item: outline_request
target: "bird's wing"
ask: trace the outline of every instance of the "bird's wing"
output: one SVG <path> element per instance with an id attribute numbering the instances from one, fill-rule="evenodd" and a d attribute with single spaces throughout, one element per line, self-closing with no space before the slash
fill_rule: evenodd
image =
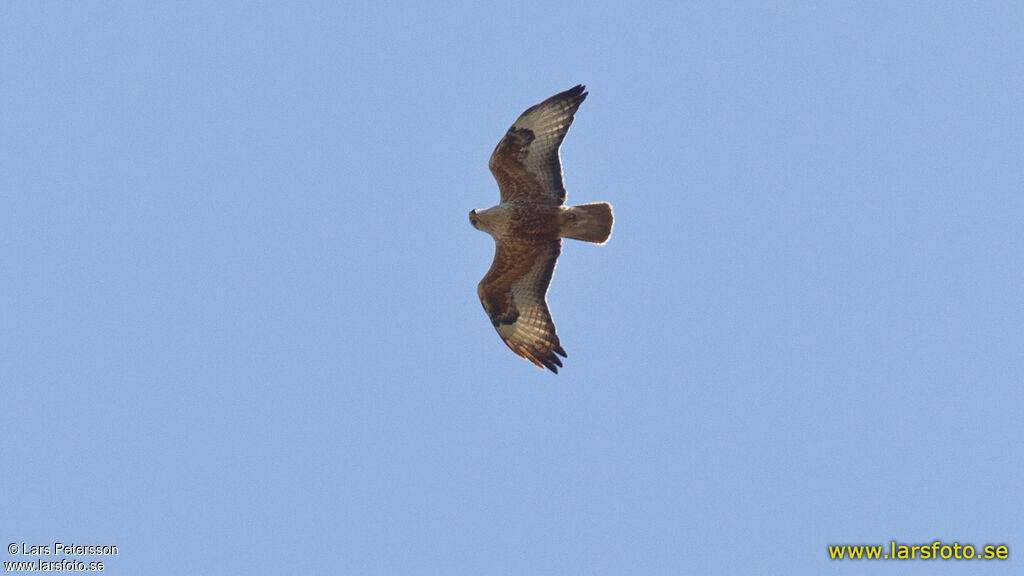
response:
<path id="1" fill-rule="evenodd" d="M 561 248 L 561 239 L 556 239 L 546 243 L 530 243 L 511 240 L 497 241 L 494 260 L 490 269 L 478 286 L 478 293 L 484 308 L 501 338 L 512 351 L 542 368 L 547 368 L 556 374 L 562 363 L 558 356 L 567 357 L 560 343 L 546 301 L 546 295 Z"/>
<path id="2" fill-rule="evenodd" d="M 526 110 L 509 129 L 505 136 L 498 144 L 489 160 L 489 167 L 498 183 L 502 202 L 522 200 L 548 200 L 559 204 L 564 203 L 566 194 L 563 183 L 559 148 L 574 119 L 574 114 L 586 97 L 585 86 L 578 85 Z"/>

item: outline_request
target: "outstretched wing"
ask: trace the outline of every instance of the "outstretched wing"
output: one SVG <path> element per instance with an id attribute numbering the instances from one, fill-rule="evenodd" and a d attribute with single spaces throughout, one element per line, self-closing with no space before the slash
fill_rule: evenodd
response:
<path id="1" fill-rule="evenodd" d="M 585 86 L 578 85 L 526 110 L 515 122 L 498 144 L 489 161 L 489 167 L 498 183 L 502 202 L 543 199 L 560 204 L 564 202 L 566 194 L 563 183 L 559 149 L 574 119 L 574 114 L 586 97 Z"/>
<path id="2" fill-rule="evenodd" d="M 558 356 L 566 357 L 566 353 L 560 344 L 546 301 L 546 295 L 561 248 L 561 239 L 556 239 L 547 243 L 530 243 L 505 240 L 497 242 L 494 260 L 490 269 L 478 286 L 478 293 L 484 308 L 500 336 L 512 351 L 542 368 L 547 368 L 556 374 L 562 363 Z"/>

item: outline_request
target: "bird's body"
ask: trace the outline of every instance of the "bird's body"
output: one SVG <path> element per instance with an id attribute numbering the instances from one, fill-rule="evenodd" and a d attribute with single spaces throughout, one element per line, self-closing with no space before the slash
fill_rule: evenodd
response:
<path id="1" fill-rule="evenodd" d="M 469 216 L 473 226 L 492 235 L 496 245 L 495 257 L 490 269 L 478 286 L 478 295 L 496 330 L 511 350 L 539 366 L 556 372 L 562 364 L 558 356 L 565 357 L 546 303 L 546 295 L 561 248 L 561 238 L 566 237 L 596 243 L 605 243 L 611 234 L 613 222 L 611 206 L 605 202 L 571 207 L 564 205 L 566 193 L 563 185 L 559 149 L 578 108 L 587 95 L 581 84 L 524 111 L 500 141 L 491 157 L 489 165 L 501 191 L 501 203 L 489 209 L 472 211 Z"/>

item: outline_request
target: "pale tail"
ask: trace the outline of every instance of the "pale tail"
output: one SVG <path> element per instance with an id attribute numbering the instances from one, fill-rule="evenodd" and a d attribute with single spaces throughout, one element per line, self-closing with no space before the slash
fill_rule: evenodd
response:
<path id="1" fill-rule="evenodd" d="M 569 207 L 568 216 L 562 224 L 561 236 L 599 244 L 605 243 L 611 235 L 614 219 L 611 205 L 607 203 L 596 203 Z"/>

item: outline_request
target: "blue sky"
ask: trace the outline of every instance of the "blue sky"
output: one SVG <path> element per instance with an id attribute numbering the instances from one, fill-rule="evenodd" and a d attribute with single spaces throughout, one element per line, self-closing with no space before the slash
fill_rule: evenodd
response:
<path id="1" fill-rule="evenodd" d="M 809 574 L 897 572 L 1015 573 L 1024 505 L 1024 305 L 1024 59 L 1024 10 L 1017 3 L 398 3 L 4 3 L 0 8 L 0 385 L 3 395 L 0 533 L 5 543 L 117 545 L 119 556 L 105 558 L 108 573 L 567 574 Z M 607 246 L 567 242 L 548 297 L 568 359 L 558 376 L 537 369 L 505 349 L 482 311 L 475 288 L 491 262 L 493 242 L 468 224 L 467 212 L 497 203 L 486 160 L 500 137 L 523 109 L 580 82 L 591 91 L 561 151 L 570 203 L 611 202 L 618 220 Z M 1008 544 L 1006 562 L 833 562 L 826 545 L 888 543 Z"/>

